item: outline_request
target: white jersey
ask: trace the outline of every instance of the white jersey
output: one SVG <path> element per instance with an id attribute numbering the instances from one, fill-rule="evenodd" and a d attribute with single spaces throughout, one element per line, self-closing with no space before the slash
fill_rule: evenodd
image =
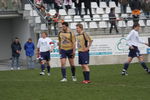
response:
<path id="1" fill-rule="evenodd" d="M 133 29 L 129 34 L 126 39 L 127 39 L 127 42 L 129 46 L 137 46 L 137 48 L 139 43 L 144 44 L 145 42 L 139 38 L 139 36 L 138 31 L 137 31 Z"/>
<path id="2" fill-rule="evenodd" d="M 48 37 L 44 38 L 40 38 L 38 41 L 37 48 L 41 49 L 40 50 L 40 52 L 43 52 L 50 51 L 52 44 L 52 40 Z"/>

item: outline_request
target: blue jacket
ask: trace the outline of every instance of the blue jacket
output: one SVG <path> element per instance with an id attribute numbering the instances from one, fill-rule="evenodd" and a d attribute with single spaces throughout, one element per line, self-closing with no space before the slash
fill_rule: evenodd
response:
<path id="1" fill-rule="evenodd" d="M 24 46 L 24 50 L 26 51 L 26 56 L 34 56 L 34 50 L 35 48 L 34 43 L 30 42 L 32 43 L 29 42 L 26 42 Z"/>

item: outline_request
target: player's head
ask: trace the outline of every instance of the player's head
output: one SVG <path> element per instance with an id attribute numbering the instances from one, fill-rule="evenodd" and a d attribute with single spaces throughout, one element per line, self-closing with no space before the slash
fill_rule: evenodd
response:
<path id="1" fill-rule="evenodd" d="M 29 37 L 28 42 L 32 42 L 32 38 L 30 38 Z"/>
<path id="2" fill-rule="evenodd" d="M 111 8 L 110 11 L 111 13 L 115 13 L 115 8 Z"/>
<path id="3" fill-rule="evenodd" d="M 67 31 L 68 27 L 69 26 L 67 22 L 63 22 L 62 25 L 62 27 L 63 31 Z"/>
<path id="4" fill-rule="evenodd" d="M 83 25 L 82 24 L 78 24 L 77 23 L 76 28 L 77 33 L 81 33 L 83 30 Z"/>
<path id="5" fill-rule="evenodd" d="M 19 43 L 19 38 L 17 36 L 14 41 L 15 43 Z"/>
<path id="6" fill-rule="evenodd" d="M 140 27 L 140 24 L 139 23 L 135 23 L 133 26 L 133 30 L 134 29 L 137 31 L 139 31 Z"/>
<path id="7" fill-rule="evenodd" d="M 46 38 L 48 36 L 47 32 L 42 32 L 41 35 L 42 38 Z"/>

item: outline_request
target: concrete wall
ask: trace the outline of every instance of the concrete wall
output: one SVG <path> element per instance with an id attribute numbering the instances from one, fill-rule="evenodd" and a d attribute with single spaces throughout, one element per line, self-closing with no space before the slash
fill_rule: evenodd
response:
<path id="1" fill-rule="evenodd" d="M 12 39 L 12 34 L 10 34 L 12 31 L 11 25 L 12 27 L 11 22 L 11 20 L 3 19 L 4 20 L 0 20 L 0 60 L 5 59 L 9 59 L 11 54 L 10 44 Z"/>
<path id="2" fill-rule="evenodd" d="M 10 46 L 14 38 L 17 37 L 19 38 L 23 49 L 24 44 L 27 40 L 29 38 L 32 36 L 34 38 L 33 28 L 28 24 L 28 20 L 25 20 L 21 17 L 16 17 L 18 18 L 4 19 L 0 19 L 0 60 L 3 60 L 11 58 L 11 50 Z M 26 58 L 25 55 L 24 50 L 22 50 L 21 57 L 21 59 L 25 59 Z"/>

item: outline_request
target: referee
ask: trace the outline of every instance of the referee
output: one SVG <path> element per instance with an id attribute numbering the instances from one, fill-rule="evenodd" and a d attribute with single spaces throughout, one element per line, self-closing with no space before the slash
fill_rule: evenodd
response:
<path id="1" fill-rule="evenodd" d="M 129 46 L 129 50 L 128 59 L 126 63 L 125 63 L 122 71 L 122 75 L 128 75 L 127 70 L 129 66 L 129 65 L 134 57 L 137 57 L 141 65 L 144 69 L 146 72 L 150 73 L 150 71 L 144 61 L 144 59 L 142 55 L 140 53 L 139 48 L 138 50 L 139 43 L 142 44 L 144 44 L 148 46 L 148 43 L 146 43 L 139 38 L 139 33 L 140 25 L 137 23 L 136 22 L 133 26 L 133 29 L 129 34 L 126 39 L 127 39 L 128 44 Z"/>

